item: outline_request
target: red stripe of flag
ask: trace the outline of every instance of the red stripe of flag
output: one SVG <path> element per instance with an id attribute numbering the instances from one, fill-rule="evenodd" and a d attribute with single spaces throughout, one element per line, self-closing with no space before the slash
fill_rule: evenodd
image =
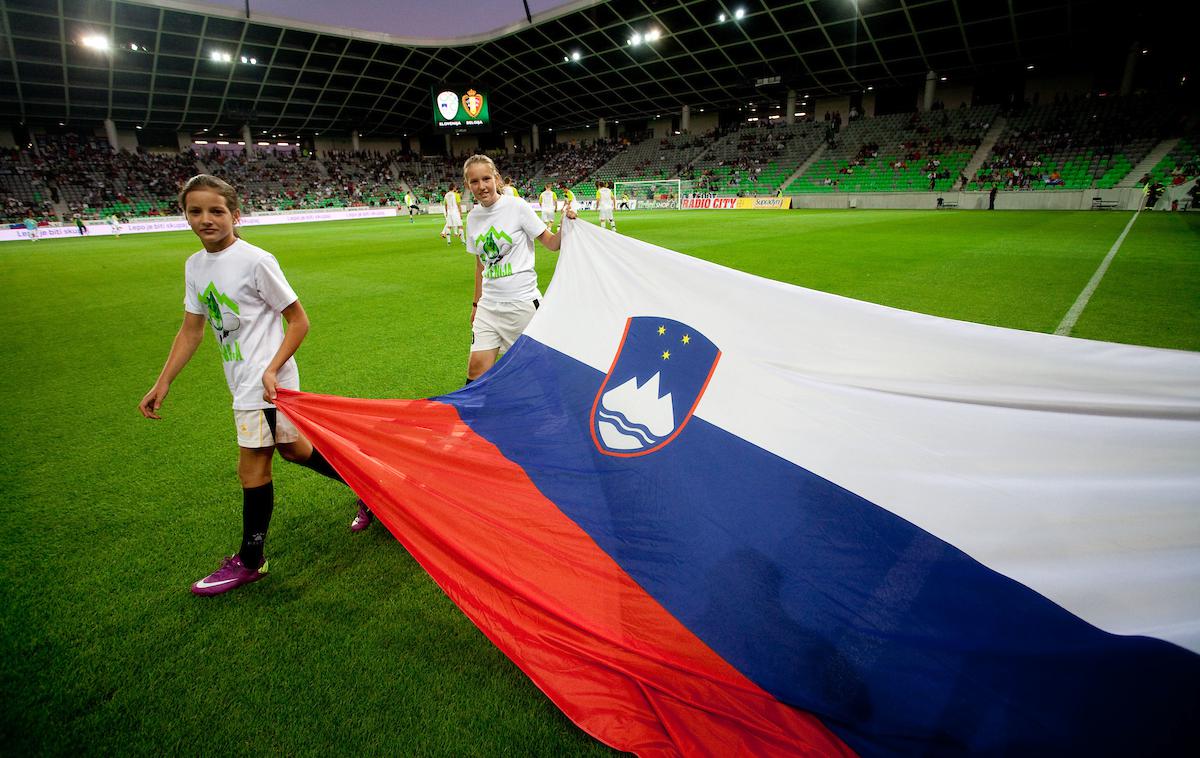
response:
<path id="1" fill-rule="evenodd" d="M 852 755 L 851 751 L 813 716 L 776 701 L 711 650 L 642 589 L 581 529 L 538 491 L 523 470 L 465 424 L 452 406 L 425 400 L 360 400 L 280 390 L 278 404 L 471 621 L 499 648 L 579 727 L 607 745 L 643 755 Z"/>

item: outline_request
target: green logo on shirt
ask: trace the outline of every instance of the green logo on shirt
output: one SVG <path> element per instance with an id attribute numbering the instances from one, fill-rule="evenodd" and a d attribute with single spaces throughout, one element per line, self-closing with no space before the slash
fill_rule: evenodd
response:
<path id="1" fill-rule="evenodd" d="M 239 361 L 243 360 L 237 335 L 241 326 L 238 304 L 226 295 L 217 290 L 211 281 L 200 297 L 207 309 L 207 319 L 218 341 L 218 345 L 223 362 Z"/>
<path id="2" fill-rule="evenodd" d="M 513 240 L 508 234 L 493 227 L 489 227 L 485 233 L 477 237 L 475 242 L 485 267 L 483 278 L 494 279 L 513 275 L 511 263 L 503 263 L 499 262 L 506 254 L 509 247 L 513 244 Z M 508 243 L 502 249 L 501 241 Z"/>

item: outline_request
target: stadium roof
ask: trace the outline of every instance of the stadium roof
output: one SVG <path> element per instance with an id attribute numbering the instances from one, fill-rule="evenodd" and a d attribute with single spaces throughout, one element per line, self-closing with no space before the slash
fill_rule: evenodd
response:
<path id="1" fill-rule="evenodd" d="M 513 3 L 475 0 L 473 8 L 500 7 L 479 16 L 495 33 L 455 24 L 469 13 L 451 0 L 426 4 L 445 9 L 447 26 L 477 41 L 450 43 L 429 38 L 432 29 L 404 10 L 393 14 L 402 24 L 372 30 L 381 2 L 343 0 L 319 5 L 336 9 L 346 21 L 330 27 L 304 3 L 258 0 L 229 0 L 207 2 L 98 0 L 4 0 L 0 7 L 0 120 L 35 125 L 95 125 L 111 117 L 119 126 L 189 131 L 250 128 L 290 135 L 359 131 L 364 136 L 390 136 L 427 130 L 432 121 L 431 88 L 450 82 L 490 88 L 493 126 L 502 129 L 585 126 L 604 116 L 611 121 L 650 117 L 682 108 L 725 108 L 767 98 L 781 102 L 788 87 L 813 96 L 920 86 L 930 69 L 957 83 L 1037 65 L 1041 71 L 1076 65 L 1118 77 L 1131 43 L 1144 33 L 1129 6 L 1086 0 L 800 0 L 789 1 L 631 0 L 563 3 L 531 0 L 532 24 Z M 86 46 L 81 40 L 95 34 L 110 41 L 108 52 Z M 635 37 L 658 30 L 659 39 L 634 44 Z"/>

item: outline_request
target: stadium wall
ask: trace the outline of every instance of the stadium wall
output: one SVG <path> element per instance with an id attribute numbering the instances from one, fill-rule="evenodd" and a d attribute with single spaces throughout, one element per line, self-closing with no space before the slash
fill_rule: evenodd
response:
<path id="1" fill-rule="evenodd" d="M 939 196 L 948 207 L 969 210 L 987 210 L 989 192 L 916 192 L 866 193 L 831 193 L 791 195 L 792 209 L 936 209 Z M 1140 187 L 1107 190 L 1014 192 L 1010 191 L 997 193 L 996 210 L 1089 210 L 1093 208 L 1094 198 L 1100 198 L 1106 209 L 1136 210 L 1143 199 Z"/>
<path id="2" fill-rule="evenodd" d="M 0 129 L 0 148 L 12 149 L 17 147 L 13 134 L 11 129 Z"/>
<path id="3" fill-rule="evenodd" d="M 381 139 L 360 139 L 359 150 L 386 152 L 403 149 L 409 141 L 401 138 L 387 140 Z M 318 153 L 331 150 L 346 151 L 351 151 L 353 147 L 352 139 L 348 137 L 330 137 L 328 138 L 317 138 L 313 140 L 314 147 Z"/>
<path id="4" fill-rule="evenodd" d="M 813 119 L 819 121 L 823 120 L 825 113 L 841 112 L 845 124 L 848 118 L 850 103 L 849 97 L 832 98 L 818 99 L 815 104 L 812 114 Z M 874 99 L 872 96 L 870 109 L 864 101 L 864 109 L 869 113 L 873 113 L 874 107 Z"/>
<path id="5" fill-rule="evenodd" d="M 691 134 L 703 134 L 711 130 L 718 128 L 719 124 L 718 113 L 700 113 L 694 108 L 689 115 L 690 125 L 689 130 Z"/>
<path id="6" fill-rule="evenodd" d="M 595 140 L 598 136 L 598 130 L 596 126 L 591 128 L 559 130 L 555 132 L 555 142 L 559 144 L 567 144 L 572 143 L 579 145 Z"/>

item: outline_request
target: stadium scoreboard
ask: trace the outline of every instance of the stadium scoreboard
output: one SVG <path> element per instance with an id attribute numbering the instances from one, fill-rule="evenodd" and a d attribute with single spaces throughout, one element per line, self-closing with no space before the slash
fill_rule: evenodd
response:
<path id="1" fill-rule="evenodd" d="M 431 88 L 434 112 L 434 123 L 438 129 L 450 131 L 490 131 L 489 98 L 486 88 L 478 86 L 447 86 Z"/>

